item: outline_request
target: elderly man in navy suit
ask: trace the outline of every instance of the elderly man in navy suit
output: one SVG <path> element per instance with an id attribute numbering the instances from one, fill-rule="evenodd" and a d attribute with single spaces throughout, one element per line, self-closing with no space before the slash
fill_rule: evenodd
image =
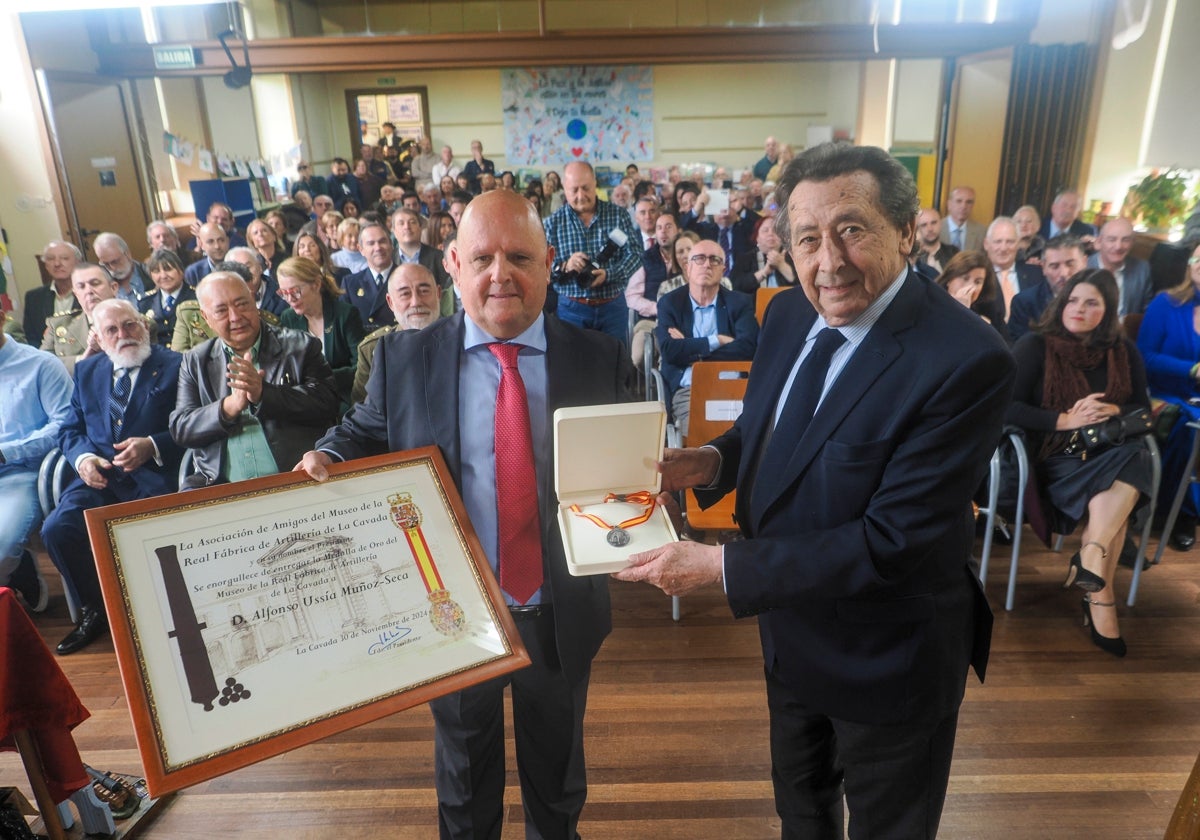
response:
<path id="1" fill-rule="evenodd" d="M 670 594 L 683 594 L 703 584 L 722 585 L 735 617 L 758 615 L 764 656 L 776 804 L 784 838 L 842 838 L 844 796 L 850 812 L 850 838 L 933 838 L 940 819 L 968 663 L 982 677 L 990 641 L 991 615 L 969 559 L 974 532 L 971 500 L 997 442 L 1013 383 L 1013 361 L 996 332 L 906 265 L 914 241 L 918 196 L 908 171 L 881 149 L 827 143 L 799 154 L 785 169 L 777 191 L 780 232 L 791 248 L 803 294 L 780 294 L 768 309 L 741 416 L 729 433 L 698 449 L 668 450 L 662 465 L 665 491 L 691 485 L 704 505 L 737 488 L 736 518 L 745 538 L 719 547 L 684 541 L 635 555 L 619 579 L 649 581 Z"/>
<path id="2" fill-rule="evenodd" d="M 77 475 L 66 488 L 57 507 L 46 520 L 40 533 L 50 556 L 81 604 L 78 623 L 56 648 L 62 656 L 80 650 L 105 633 L 107 622 L 83 514 L 86 509 L 174 492 L 182 451 L 169 434 L 168 421 L 175 402 L 181 355 L 151 342 L 147 321 L 132 304 L 115 298 L 98 303 L 93 311 L 93 328 L 103 353 L 83 359 L 76 366 L 70 418 L 60 429 L 59 446 Z"/>
<path id="3" fill-rule="evenodd" d="M 321 480 L 332 460 L 439 445 L 531 658 L 531 667 L 432 701 L 440 837 L 445 838 L 499 838 L 503 824 L 505 768 L 503 693 L 511 686 L 517 765 L 524 808 L 526 838 L 574 838 L 587 793 L 582 731 L 591 661 L 612 627 L 606 580 L 568 575 L 556 517 L 557 504 L 551 472 L 551 417 L 558 407 L 614 403 L 626 399 L 633 370 L 618 341 L 597 331 L 579 329 L 543 312 L 554 257 L 535 209 L 518 194 L 497 189 L 471 201 L 449 256 L 464 310 L 419 331 L 397 331 L 379 340 L 365 398 L 305 456 L 298 468 Z"/>
<path id="4" fill-rule="evenodd" d="M 1039 234 L 1047 241 L 1057 236 L 1067 234 L 1080 238 L 1086 250 L 1091 246 L 1096 235 L 1095 227 L 1078 219 L 1082 203 L 1079 193 L 1071 188 L 1057 192 L 1053 200 L 1050 212 L 1044 219 Z"/>
<path id="5" fill-rule="evenodd" d="M 692 365 L 700 361 L 747 361 L 753 359 L 759 330 L 755 315 L 754 299 L 744 293 L 723 289 L 721 282 L 726 256 L 719 243 L 703 240 L 694 245 L 684 269 L 687 284 L 666 294 L 658 303 L 658 317 L 655 331 L 662 357 L 662 370 L 671 412 L 682 436 L 687 436 Z"/>
<path id="6" fill-rule="evenodd" d="M 1119 217 L 1110 220 L 1103 225 L 1097 239 L 1097 252 L 1088 258 L 1087 267 L 1105 269 L 1112 273 L 1120 289 L 1119 315 L 1142 314 L 1155 293 L 1150 276 L 1150 266 L 1146 261 L 1130 255 L 1134 239 L 1132 222 L 1125 218 Z"/>

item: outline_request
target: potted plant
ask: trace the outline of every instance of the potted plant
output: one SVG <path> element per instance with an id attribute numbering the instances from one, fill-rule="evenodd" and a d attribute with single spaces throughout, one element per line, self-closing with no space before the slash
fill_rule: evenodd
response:
<path id="1" fill-rule="evenodd" d="M 1125 202 L 1125 215 L 1137 220 L 1148 230 L 1154 232 L 1165 232 L 1180 221 L 1187 208 L 1185 197 L 1188 182 L 1186 176 L 1170 167 L 1164 172 L 1154 170 L 1128 191 Z"/>

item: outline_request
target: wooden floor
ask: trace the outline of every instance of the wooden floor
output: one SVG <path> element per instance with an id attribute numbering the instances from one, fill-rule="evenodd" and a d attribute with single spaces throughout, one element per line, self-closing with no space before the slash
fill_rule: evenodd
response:
<path id="1" fill-rule="evenodd" d="M 1130 840 L 1161 837 L 1200 747 L 1200 548 L 1186 555 L 1167 550 L 1163 564 L 1145 573 L 1137 607 L 1120 612 L 1130 655 L 1119 661 L 1093 648 L 1079 622 L 1079 596 L 1060 586 L 1072 540 L 1061 555 L 1045 551 L 1030 534 L 1026 543 L 1014 612 L 1002 611 L 1008 561 L 998 546 L 987 592 L 998 615 L 988 684 L 969 684 L 940 836 L 950 838 Z M 639 838 L 694 840 L 779 837 L 769 781 L 765 703 L 755 622 L 732 620 L 718 590 L 685 598 L 681 623 L 670 621 L 668 599 L 647 587 L 613 582 L 614 632 L 594 665 L 587 722 L 588 801 L 580 829 L 588 840 Z M 141 836 L 149 838 L 435 838 L 431 716 L 423 706 L 184 791 L 169 801 Z M 137 773 L 141 769 L 110 643 L 108 639 L 60 662 L 92 715 L 75 733 L 84 761 L 100 769 Z M 55 644 L 69 628 L 60 589 L 48 613 L 36 619 L 48 644 Z M 15 784 L 31 795 L 14 753 L 0 753 L 0 784 Z M 514 772 L 510 771 L 507 837 L 523 837 Z M 1131 573 L 1122 569 L 1118 586 L 1124 593 Z"/>

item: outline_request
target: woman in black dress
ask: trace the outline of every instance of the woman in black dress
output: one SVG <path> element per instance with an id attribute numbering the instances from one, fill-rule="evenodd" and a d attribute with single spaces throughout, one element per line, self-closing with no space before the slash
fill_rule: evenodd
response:
<path id="1" fill-rule="evenodd" d="M 1092 643 L 1115 656 L 1124 656 L 1127 647 L 1119 632 L 1113 579 L 1130 514 L 1143 496 L 1151 493 L 1152 467 L 1150 456 L 1138 438 L 1098 453 L 1086 453 L 1079 445 L 1077 431 L 1140 407 L 1149 408 L 1145 369 L 1136 346 L 1124 338 L 1118 317 L 1118 290 L 1113 276 L 1105 270 L 1089 269 L 1074 275 L 1054 298 L 1033 331 L 1021 338 L 1012 349 L 1018 368 L 1013 402 L 1006 420 L 1029 431 L 1040 484 L 1056 512 L 1072 525 L 1087 516 L 1079 551 L 1071 558 L 1065 587 L 1074 584 L 1087 592 L 1083 600 L 1083 622 L 1090 628 Z"/>

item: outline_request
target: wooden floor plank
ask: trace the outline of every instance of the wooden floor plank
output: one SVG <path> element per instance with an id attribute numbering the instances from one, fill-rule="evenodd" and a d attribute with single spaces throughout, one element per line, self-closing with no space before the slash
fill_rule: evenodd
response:
<path id="1" fill-rule="evenodd" d="M 1129 840 L 1161 837 L 1200 747 L 1200 553 L 1166 552 L 1164 564 L 1144 573 L 1138 605 L 1119 608 L 1130 655 L 1120 661 L 1093 648 L 1080 621 L 1079 595 L 1060 587 L 1072 541 L 1060 555 L 1046 550 L 1030 536 L 1024 546 L 1013 613 L 1002 611 L 1009 562 L 997 546 L 987 592 L 997 614 L 987 685 L 967 684 L 941 837 L 980 840 L 1054 839 Z M 772 800 L 762 668 L 755 622 L 733 620 L 718 587 L 684 598 L 682 622 L 670 621 L 668 599 L 647 587 L 613 583 L 614 631 L 593 668 L 587 723 L 590 795 L 580 832 L 590 840 L 710 840 L 778 837 L 779 827 Z M 344 835 L 421 840 L 436 836 L 431 716 L 422 706 L 186 790 L 172 798 L 140 835 L 151 840 L 233 837 L 325 838 Z M 140 766 L 111 643 L 105 640 L 60 661 L 92 717 L 75 731 L 85 761 L 102 769 L 138 773 Z M 51 646 L 70 628 L 57 582 L 51 610 L 35 620 Z M 515 771 L 510 766 L 506 836 L 523 837 Z M 0 753 L 0 781 L 30 792 L 15 754 Z M 1125 593 L 1130 573 L 1122 570 L 1117 591 Z"/>

